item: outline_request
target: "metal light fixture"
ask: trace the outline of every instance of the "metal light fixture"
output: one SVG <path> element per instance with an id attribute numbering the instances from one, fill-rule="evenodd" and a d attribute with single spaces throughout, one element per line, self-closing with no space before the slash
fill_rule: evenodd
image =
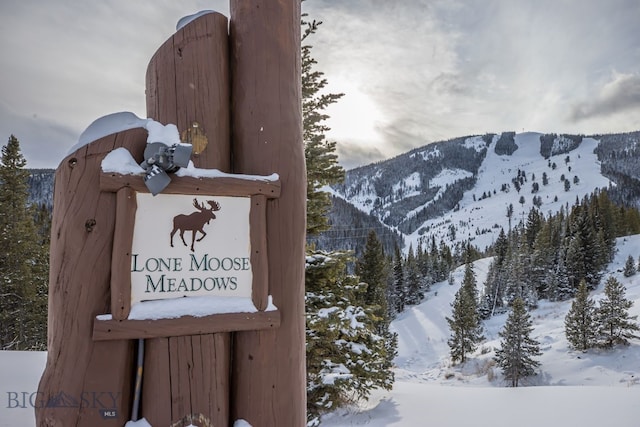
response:
<path id="1" fill-rule="evenodd" d="M 170 146 L 160 142 L 147 143 L 144 153 L 145 160 L 140 165 L 146 172 L 144 178 L 145 185 L 154 196 L 161 192 L 172 181 L 167 173 L 172 173 L 176 171 L 181 167 L 187 167 L 192 153 L 192 146 L 188 144 L 174 144 Z"/>

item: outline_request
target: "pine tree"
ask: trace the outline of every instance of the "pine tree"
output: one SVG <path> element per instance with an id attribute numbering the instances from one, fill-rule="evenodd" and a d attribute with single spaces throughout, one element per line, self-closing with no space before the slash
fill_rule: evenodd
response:
<path id="1" fill-rule="evenodd" d="M 499 334 L 501 338 L 501 348 L 496 351 L 495 359 L 498 365 L 501 369 L 506 380 L 510 381 L 512 387 L 517 387 L 521 379 L 535 374 L 535 369 L 541 364 L 532 357 L 541 355 L 538 342 L 530 337 L 533 328 L 529 313 L 527 311 L 523 300 L 518 297 L 513 303 L 511 312 L 508 317 L 505 325 L 503 329 Z"/>
<path id="2" fill-rule="evenodd" d="M 363 255 L 356 263 L 356 272 L 362 283 L 366 284 L 366 290 L 361 301 L 361 305 L 370 309 L 372 314 L 371 320 L 377 334 L 383 338 L 385 343 L 385 354 L 386 362 L 385 369 L 390 369 L 397 352 L 397 334 L 389 330 L 391 319 L 388 304 L 388 269 L 387 260 L 381 243 L 374 230 L 370 230 Z"/>
<path id="3" fill-rule="evenodd" d="M 477 291 L 475 274 L 471 262 L 467 261 L 465 265 L 465 272 L 463 282 L 456 294 L 452 306 L 452 316 L 446 318 L 452 333 L 448 342 L 451 357 L 454 363 L 459 360 L 463 364 L 466 360 L 466 355 L 476 350 L 477 346 L 483 339 L 477 300 Z"/>
<path id="4" fill-rule="evenodd" d="M 523 232 L 518 239 L 517 247 L 510 253 L 510 259 L 506 281 L 506 288 L 505 292 L 507 300 L 510 303 L 517 298 L 521 298 L 526 303 L 527 307 L 532 308 L 537 306 L 538 298 L 532 278 L 531 271 L 531 259 L 526 241 L 526 236 Z"/>
<path id="5" fill-rule="evenodd" d="M 363 303 L 367 305 L 378 305 L 384 313 L 387 311 L 386 290 L 386 259 L 382 245 L 375 231 L 371 230 L 368 235 L 362 257 L 356 261 L 355 271 L 362 281 L 367 284 L 367 289 L 365 294 Z"/>
<path id="6" fill-rule="evenodd" d="M 636 322 L 637 316 L 630 316 L 628 311 L 634 302 L 625 298 L 625 288 L 615 277 L 611 277 L 606 280 L 604 291 L 604 297 L 599 303 L 596 316 L 597 320 L 600 344 L 605 347 L 611 347 L 617 344 L 627 344 L 629 338 L 640 338 L 632 332 L 640 331 L 640 328 Z"/>
<path id="7" fill-rule="evenodd" d="M 34 224 L 35 210 L 27 204 L 28 190 L 28 171 L 24 169 L 26 162 L 21 153 L 19 142 L 12 134 L 6 146 L 2 146 L 2 154 L 0 168 L 0 348 L 22 350 L 46 348 L 47 287 L 48 265 L 45 260 L 48 256 L 47 248 L 42 245 Z"/>
<path id="8" fill-rule="evenodd" d="M 420 303 L 424 297 L 424 293 L 422 289 L 420 274 L 416 258 L 414 255 L 412 246 L 410 246 L 407 256 L 405 267 L 406 277 L 407 281 L 406 285 L 407 291 L 405 305 L 415 305 Z"/>
<path id="9" fill-rule="evenodd" d="M 596 323 L 596 309 L 594 300 L 589 298 L 589 292 L 585 280 L 582 280 L 580 284 L 575 298 L 568 313 L 565 317 L 565 334 L 570 346 L 577 350 L 584 351 L 594 346 L 597 338 Z"/>
<path id="10" fill-rule="evenodd" d="M 355 401 L 368 398 L 372 389 L 377 388 L 391 389 L 394 377 L 388 362 L 394 355 L 387 355 L 389 341 L 376 332 L 374 306 L 364 306 L 353 302 L 363 301 L 367 286 L 355 276 L 346 274 L 346 264 L 351 261 L 349 253 L 335 251 L 331 252 L 312 251 L 308 253 L 305 279 L 307 332 L 306 348 L 307 358 L 307 402 L 308 425 L 314 426 L 319 424 L 319 415 Z"/>
<path id="11" fill-rule="evenodd" d="M 404 270 L 404 262 L 399 247 L 395 245 L 392 271 L 393 281 L 393 287 L 392 298 L 394 305 L 394 313 L 396 314 L 400 313 L 404 310 L 406 298 L 406 290 Z"/>
<path id="12" fill-rule="evenodd" d="M 493 316 L 497 308 L 503 307 L 504 295 L 506 287 L 504 269 L 509 251 L 509 242 L 503 228 L 502 228 L 494 245 L 495 256 L 490 264 L 486 279 L 484 286 L 483 298 L 480 307 L 480 314 L 483 319 Z"/>
<path id="13" fill-rule="evenodd" d="M 302 62 L 302 99 L 303 121 L 303 136 L 307 173 L 307 235 L 314 235 L 329 229 L 328 214 L 331 205 L 329 194 L 320 188 L 340 182 L 344 179 L 344 169 L 338 164 L 336 152 L 336 142 L 326 140 L 326 133 L 330 128 L 324 123 L 329 117 L 324 111 L 331 105 L 339 100 L 344 94 L 325 93 L 323 90 L 328 84 L 323 72 L 314 69 L 317 62 L 311 55 L 312 46 L 305 44 L 307 38 L 314 34 L 321 23 L 316 21 L 309 22 L 302 20 L 303 29 L 301 54 Z"/>
<path id="14" fill-rule="evenodd" d="M 624 277 L 630 277 L 636 274 L 636 269 L 635 262 L 634 258 L 630 255 L 629 255 L 625 263 L 624 269 L 623 272 Z"/>
<path id="15" fill-rule="evenodd" d="M 428 291 L 431 285 L 435 283 L 434 278 L 434 269 L 432 260 L 428 251 L 424 250 L 422 243 L 422 241 L 419 241 L 416 253 L 416 257 L 419 273 L 422 278 L 423 286 L 423 291 Z"/>

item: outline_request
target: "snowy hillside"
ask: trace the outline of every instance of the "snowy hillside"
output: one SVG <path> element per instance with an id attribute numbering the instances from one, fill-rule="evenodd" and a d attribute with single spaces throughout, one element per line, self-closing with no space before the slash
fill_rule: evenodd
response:
<path id="1" fill-rule="evenodd" d="M 516 135 L 515 140 L 518 150 L 511 156 L 496 154 L 492 143 L 478 172 L 476 183 L 472 190 L 465 192 L 457 210 L 450 212 L 444 217 L 428 221 L 417 231 L 408 236 L 408 243 L 412 243 L 415 247 L 420 236 L 425 230 L 436 235 L 436 240 L 459 241 L 469 240 L 481 250 L 493 243 L 500 230 L 508 222 L 507 207 L 513 205 L 513 224 L 525 219 L 528 212 L 533 206 L 533 196 L 539 196 L 543 200 L 540 209 L 545 215 L 559 211 L 560 207 L 575 202 L 576 197 L 580 199 L 597 188 L 607 188 L 611 182 L 600 174 L 600 166 L 594 151 L 599 142 L 591 138 L 584 138 L 580 146 L 568 154 L 561 154 L 545 159 L 540 154 L 540 133 L 524 133 Z M 526 173 L 526 180 L 519 193 L 513 186 L 512 179 L 516 177 L 518 169 Z M 456 226 L 457 230 L 455 239 L 448 238 L 450 225 Z M 566 192 L 563 178 L 570 180 L 570 189 Z M 542 185 L 543 172 L 548 176 L 548 185 Z M 532 193 L 533 182 L 537 182 L 539 191 Z M 510 184 L 508 191 L 501 191 L 502 184 Z M 524 197 L 524 203 L 520 203 L 520 196 Z M 574 177 L 578 177 L 578 183 L 574 182 Z M 490 195 L 483 199 L 482 194 Z"/>
<path id="2" fill-rule="evenodd" d="M 331 192 L 365 213 L 375 216 L 393 230 L 403 233 L 407 249 L 411 243 L 415 249 L 419 239 L 435 237 L 436 241 L 444 240 L 449 245 L 470 240 L 478 249 L 483 250 L 494 242 L 501 228 L 508 229 L 510 223 L 515 227 L 535 205 L 545 215 L 558 212 L 561 207 L 573 204 L 598 188 L 607 188 L 615 184 L 601 173 L 601 164 L 595 151 L 601 140 L 584 137 L 549 136 L 538 133 L 528 132 L 519 134 L 508 133 L 468 137 L 429 145 L 386 161 L 349 171 L 345 183 L 334 187 Z M 511 205 L 514 209 L 510 220 L 507 216 L 507 209 Z M 635 147 L 635 139 L 629 139 L 629 144 Z"/>
<path id="3" fill-rule="evenodd" d="M 540 342 L 541 352 L 539 374 L 528 379 L 523 388 L 507 388 L 492 359 L 500 345 L 498 333 L 504 325 L 507 314 L 495 316 L 484 323 L 485 341 L 464 365 L 451 365 L 447 343 L 450 333 L 445 317 L 451 314 L 450 305 L 463 277 L 464 266 L 454 273 L 454 286 L 445 282 L 434 285 L 422 304 L 406 309 L 391 325 L 400 337 L 396 361 L 396 382 L 391 392 L 379 391 L 371 401 L 360 406 L 325 416 L 324 426 L 341 427 L 359 425 L 376 426 L 419 426 L 426 425 L 449 426 L 483 425 L 500 426 L 640 426 L 640 340 L 633 341 L 630 346 L 607 350 L 593 349 L 583 353 L 570 350 L 564 335 L 564 320 L 572 301 L 556 302 L 540 301 L 540 307 L 531 312 L 534 327 L 533 338 Z M 610 264 L 602 282 L 613 274 L 626 288 L 626 298 L 635 302 L 629 314 L 640 316 L 640 274 L 625 279 L 621 273 L 626 259 L 630 254 L 635 260 L 640 252 L 640 235 L 618 239 L 615 260 Z M 474 271 L 479 285 L 483 284 L 490 260 L 484 259 L 474 263 Z M 600 299 L 603 288 L 603 283 L 591 295 L 596 301 Z"/>

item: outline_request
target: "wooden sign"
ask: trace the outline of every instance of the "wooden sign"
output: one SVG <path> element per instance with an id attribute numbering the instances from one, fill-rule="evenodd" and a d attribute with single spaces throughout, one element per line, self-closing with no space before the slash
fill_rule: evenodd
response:
<path id="1" fill-rule="evenodd" d="M 266 240 L 266 199 L 280 197 L 280 183 L 276 176 L 249 176 L 217 173 L 216 177 L 176 176 L 162 194 L 152 196 L 145 187 L 142 176 L 102 172 L 100 190 L 117 193 L 116 222 L 112 260 L 111 293 L 111 313 L 97 317 L 94 326 L 93 340 L 190 335 L 196 333 L 273 328 L 279 326 L 279 311 L 269 306 L 268 262 Z"/>
<path id="2" fill-rule="evenodd" d="M 151 195 L 147 193 L 137 193 L 137 206 L 131 253 L 131 303 L 136 304 L 144 301 L 196 296 L 241 297 L 251 298 L 252 279 L 250 233 L 250 214 L 251 202 L 249 197 L 200 197 L 196 195 Z"/>

